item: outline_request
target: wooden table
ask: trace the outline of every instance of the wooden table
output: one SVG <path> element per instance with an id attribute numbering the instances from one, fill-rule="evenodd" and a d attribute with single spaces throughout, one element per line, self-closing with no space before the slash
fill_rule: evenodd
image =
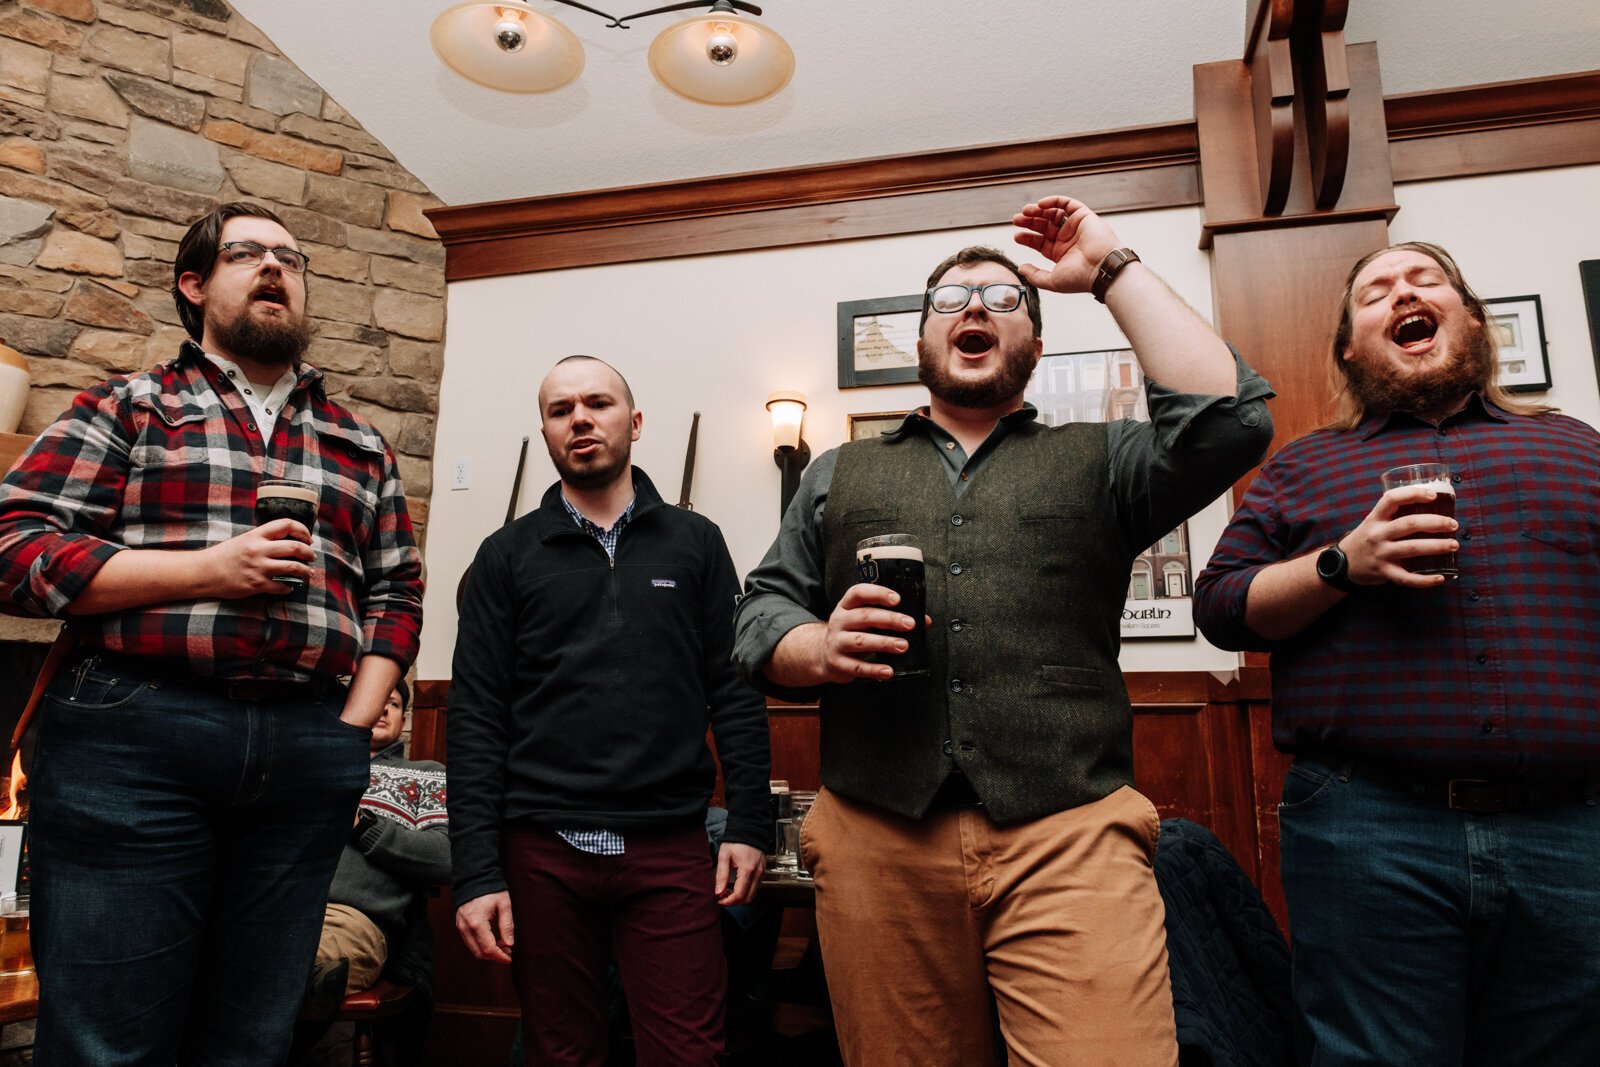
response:
<path id="1" fill-rule="evenodd" d="M 31 1019 L 37 1015 L 38 1008 L 39 986 L 36 974 L 31 972 L 23 975 L 0 977 L 0 1025 Z"/>
<path id="2" fill-rule="evenodd" d="M 755 902 L 780 905 L 815 908 L 815 889 L 813 880 L 809 877 L 801 878 L 791 873 L 768 870 L 762 877 Z"/>

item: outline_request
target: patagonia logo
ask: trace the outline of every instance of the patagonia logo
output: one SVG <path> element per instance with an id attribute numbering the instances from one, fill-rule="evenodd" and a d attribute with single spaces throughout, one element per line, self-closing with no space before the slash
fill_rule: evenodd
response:
<path id="1" fill-rule="evenodd" d="M 658 578 L 650 580 L 653 588 L 676 588 L 677 584 L 675 580 L 669 579 Z"/>

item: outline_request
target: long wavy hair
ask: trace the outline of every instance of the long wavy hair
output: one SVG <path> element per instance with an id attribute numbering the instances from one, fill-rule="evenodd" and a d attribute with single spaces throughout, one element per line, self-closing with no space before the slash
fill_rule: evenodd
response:
<path id="1" fill-rule="evenodd" d="M 1329 369 L 1333 394 L 1334 416 L 1325 428 L 1340 431 L 1356 428 L 1367 414 L 1365 404 L 1353 388 L 1349 365 L 1343 357 L 1350 345 L 1353 332 L 1353 296 L 1355 280 L 1364 267 L 1379 257 L 1393 251 L 1413 251 L 1426 256 L 1438 263 L 1470 315 L 1487 330 L 1489 313 L 1485 304 L 1466 282 L 1455 259 L 1441 246 L 1426 242 L 1414 241 L 1395 244 L 1373 251 L 1357 261 L 1348 274 L 1340 298 L 1340 317 L 1329 352 Z M 1498 359 L 1492 359 L 1488 379 L 1479 385 L 1486 399 L 1501 409 L 1516 415 L 1537 416 L 1558 410 L 1552 406 L 1514 399 L 1498 382 Z M 1485 338 L 1493 353 L 1499 351 L 1492 331 L 1487 331 Z"/>

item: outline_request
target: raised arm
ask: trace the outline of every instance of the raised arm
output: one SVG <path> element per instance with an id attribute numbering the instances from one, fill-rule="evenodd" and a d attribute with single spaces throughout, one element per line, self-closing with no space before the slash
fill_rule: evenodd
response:
<path id="1" fill-rule="evenodd" d="M 1106 293 L 1106 305 L 1132 347 L 1147 377 L 1179 392 L 1221 396 L 1235 395 L 1236 377 L 1232 355 L 1213 329 L 1141 261 L 1129 264 L 1118 273 Z M 1021 276 L 1041 289 L 1065 293 L 1090 293 L 1100 261 L 1121 245 L 1113 229 L 1081 202 L 1065 196 L 1051 196 L 1029 204 L 1012 218 L 1021 231 L 1013 236 L 1017 242 L 1036 251 L 1052 262 L 1048 269 L 1025 263 L 1020 268 Z"/>

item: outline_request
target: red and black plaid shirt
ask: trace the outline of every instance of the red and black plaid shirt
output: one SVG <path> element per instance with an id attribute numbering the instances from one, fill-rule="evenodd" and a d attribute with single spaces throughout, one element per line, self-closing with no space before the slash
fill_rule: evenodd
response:
<path id="1" fill-rule="evenodd" d="M 191 343 L 184 344 L 177 358 L 131 378 L 117 377 L 85 391 L 31 447 L 0 486 L 0 611 L 61 617 L 106 560 L 122 549 L 194 550 L 218 543 L 252 528 L 256 485 L 264 478 L 288 478 L 316 486 L 321 497 L 312 546 L 317 555 L 308 587 L 288 596 L 173 601 L 120 612 L 69 619 L 79 642 L 88 648 L 182 664 L 195 673 L 215 677 L 300 680 L 349 674 L 362 654 L 383 655 L 407 667 L 417 654 L 421 621 L 421 565 L 394 457 L 372 425 L 326 398 L 321 371 L 304 364 L 267 444 L 239 390 Z"/>

